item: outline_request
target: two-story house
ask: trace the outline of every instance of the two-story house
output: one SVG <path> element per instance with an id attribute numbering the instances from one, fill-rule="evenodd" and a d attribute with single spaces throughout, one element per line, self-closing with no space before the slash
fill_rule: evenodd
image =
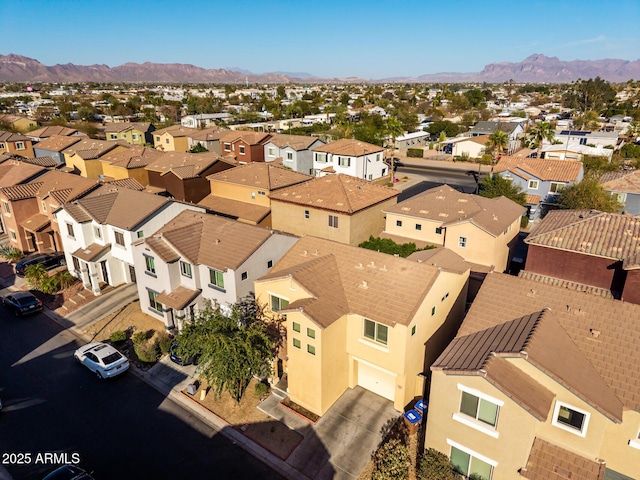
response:
<path id="1" fill-rule="evenodd" d="M 0 157 L 0 188 L 9 187 L 33 181 L 37 177 L 45 173 L 47 170 L 42 167 L 14 160 L 9 160 L 3 161 Z M 0 212 L 0 233 L 7 233 L 7 230 L 4 224 L 4 217 Z"/>
<path id="2" fill-rule="evenodd" d="M 630 171 L 622 171 L 606 173 L 601 176 L 600 183 L 605 191 L 609 192 L 623 207 L 624 211 L 631 214 L 636 215 L 640 214 L 640 170 L 632 170 Z"/>
<path id="3" fill-rule="evenodd" d="M 212 126 L 200 129 L 192 133 L 188 137 L 188 141 L 189 149 L 191 149 L 197 145 L 199 145 L 205 148 L 209 151 L 222 155 L 221 138 L 227 134 L 230 130 L 217 126 Z"/>
<path id="4" fill-rule="evenodd" d="M 543 207 L 547 204 L 554 204 L 560 191 L 565 188 L 581 181 L 584 175 L 584 168 L 582 162 L 576 161 L 529 158 L 511 156 L 502 157 L 494 167 L 493 174 L 498 174 L 521 188 L 526 194 L 526 201 L 527 215 L 532 219 L 539 218 Z"/>
<path id="5" fill-rule="evenodd" d="M 141 146 L 154 144 L 153 133 L 155 130 L 155 126 L 148 122 L 115 123 L 106 123 L 104 131 L 106 139 L 111 141 L 120 140 L 132 145 L 139 145 Z"/>
<path id="6" fill-rule="evenodd" d="M 166 152 L 172 151 L 179 152 L 186 152 L 190 149 L 189 142 L 189 137 L 198 131 L 197 129 L 185 127 L 180 125 L 173 125 L 153 132 L 153 144 L 156 149 Z"/>
<path id="7" fill-rule="evenodd" d="M 220 305 L 224 312 L 228 310 L 228 305 L 253 294 L 253 281 L 265 274 L 285 253 L 296 242 L 297 238 L 211 214 L 184 211 L 163 226 L 158 231 L 134 244 L 134 261 L 141 308 L 162 322 L 167 329 L 180 328 L 185 321 L 193 320 L 195 314 L 204 307 L 207 301 Z"/>
<path id="8" fill-rule="evenodd" d="M 591 480 L 636 478 L 640 468 L 640 387 L 636 379 L 640 366 L 640 306 L 549 284 L 496 273 L 487 276 L 455 339 L 432 365 L 425 445 L 447 454 L 456 468 L 467 477 L 474 474 L 486 480 L 551 479 L 574 479 Z"/>
<path id="9" fill-rule="evenodd" d="M 521 140 L 524 135 L 524 126 L 526 122 L 524 119 L 522 121 L 514 122 L 492 121 L 480 121 L 471 127 L 470 134 L 471 137 L 480 136 L 489 136 L 499 130 L 503 131 L 508 137 L 508 142 L 506 150 L 508 154 L 517 151 L 520 147 Z"/>
<path id="10" fill-rule="evenodd" d="M 446 184 L 426 191 L 385 209 L 386 217 L 385 228 L 382 237 L 389 238 L 399 243 L 415 242 L 418 247 L 429 245 L 443 246 L 452 250 L 469 262 L 475 264 L 471 269 L 475 271 L 478 265 L 504 272 L 509 265 L 519 231 L 521 216 L 527 212 L 525 208 L 505 197 L 489 198 L 459 192 Z M 487 271 L 485 267 L 478 271 Z"/>
<path id="11" fill-rule="evenodd" d="M 24 133 L 39 126 L 37 121 L 23 116 L 11 114 L 0 114 L 0 126 L 7 127 L 16 131 Z"/>
<path id="12" fill-rule="evenodd" d="M 55 170 L 51 170 L 37 177 L 31 182 L 0 188 L 0 199 L 3 221 L 8 233 L 10 245 L 24 252 L 42 252 L 61 251 L 63 247 L 58 224 L 54 212 L 61 204 L 81 197 L 98 187 L 98 183 L 94 180 Z"/>
<path id="13" fill-rule="evenodd" d="M 271 195 L 284 188 L 311 180 L 310 176 L 270 163 L 259 162 L 242 165 L 207 177 L 210 183 L 210 194 L 205 197 L 198 203 L 210 212 L 225 216 L 246 223 L 268 227 L 271 227 Z"/>
<path id="14" fill-rule="evenodd" d="M 164 197 L 116 186 L 112 184 L 105 184 L 90 194 L 80 199 L 65 204 L 55 214 L 61 229 L 62 243 L 69 270 L 73 275 L 81 280 L 86 288 L 98 296 L 103 285 L 116 286 L 123 283 L 136 281 L 132 243 L 148 234 L 154 232 L 184 210 L 204 211 L 197 206 L 170 200 Z"/>
<path id="15" fill-rule="evenodd" d="M 52 135 L 45 138 L 34 145 L 33 151 L 36 158 L 51 157 L 56 163 L 65 164 L 65 159 L 63 151 L 69 148 L 80 141 L 89 137 L 75 136 Z"/>
<path id="16" fill-rule="evenodd" d="M 298 135 L 274 134 L 264 146 L 264 157 L 266 162 L 274 161 L 279 158 L 282 159 L 283 166 L 290 168 L 297 172 L 313 175 L 313 154 L 312 149 L 326 144 L 318 138 L 308 136 Z"/>
<path id="17" fill-rule="evenodd" d="M 373 236 L 379 236 L 385 226 L 385 216 L 384 212 L 396 204 L 399 191 L 344 174 L 333 174 L 320 177 L 316 177 L 309 181 L 270 193 L 272 217 L 272 227 L 277 230 L 285 231 L 297 235 L 311 235 L 352 245 L 357 245 Z"/>
<path id="18" fill-rule="evenodd" d="M 15 154 L 25 157 L 34 157 L 34 153 L 32 141 L 29 137 L 16 133 L 8 132 L 0 130 L 0 153 Z"/>
<path id="19" fill-rule="evenodd" d="M 222 155 L 235 158 L 240 164 L 265 161 L 265 157 L 264 144 L 271 139 L 271 133 L 236 130 L 228 132 L 220 138 Z"/>
<path id="20" fill-rule="evenodd" d="M 42 127 L 35 130 L 26 132 L 25 135 L 30 138 L 35 142 L 40 142 L 50 137 L 55 136 L 86 136 L 85 132 L 81 132 L 76 129 L 68 127 L 62 126 L 52 125 Z"/>
<path id="21" fill-rule="evenodd" d="M 384 148 L 379 146 L 353 139 L 341 139 L 322 146 L 312 148 L 313 154 L 313 175 L 322 176 L 334 173 L 344 174 L 366 180 L 372 180 L 383 177 L 388 173 L 388 166 L 383 160 Z"/>
<path id="22" fill-rule="evenodd" d="M 131 148 L 110 152 L 100 157 L 104 177 L 119 180 L 131 178 L 137 180 L 141 185 L 145 186 L 149 185 L 149 173 L 146 168 L 149 164 L 160 160 L 165 154 L 157 149 L 140 146 L 132 146 Z"/>
<path id="23" fill-rule="evenodd" d="M 469 270 L 463 261 L 438 263 L 414 261 L 306 235 L 269 272 L 255 283 L 256 299 L 270 310 L 285 316 L 286 341 L 274 371 L 282 371 L 287 374 L 288 393 L 291 400 L 318 415 L 323 415 L 345 390 L 358 385 L 391 401 L 396 410 L 402 411 L 408 403 L 423 392 L 424 378 L 420 375 L 427 360 L 430 364 L 443 350 L 458 327 L 464 311 Z"/>
<path id="24" fill-rule="evenodd" d="M 126 142 L 118 141 L 103 141 L 90 138 L 82 138 L 81 140 L 68 147 L 62 151 L 66 166 L 70 169 L 84 177 L 94 179 L 98 179 L 103 175 L 101 157 L 110 152 L 112 153 L 130 148 Z"/>

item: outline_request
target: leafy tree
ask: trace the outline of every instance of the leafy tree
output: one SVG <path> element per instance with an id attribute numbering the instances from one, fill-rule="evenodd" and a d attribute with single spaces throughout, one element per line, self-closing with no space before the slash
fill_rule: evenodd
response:
<path id="1" fill-rule="evenodd" d="M 493 198 L 503 196 L 523 206 L 526 204 L 526 193 L 517 185 L 498 174 L 486 175 L 480 185 L 479 195 L 484 197 Z"/>
<path id="2" fill-rule="evenodd" d="M 601 122 L 600 118 L 597 112 L 590 110 L 583 114 L 578 116 L 574 118 L 573 122 L 576 127 L 581 130 L 597 130 L 600 128 Z"/>
<path id="3" fill-rule="evenodd" d="M 266 375 L 269 371 L 280 339 L 274 332 L 279 331 L 278 324 L 279 320 L 266 318 L 262 307 L 252 297 L 239 301 L 231 307 L 231 313 L 227 317 L 218 306 L 208 305 L 196 318 L 193 322 L 185 326 L 178 338 L 178 354 L 185 358 L 199 356 L 198 372 L 215 390 L 217 395 L 226 390 L 239 404 L 253 375 Z"/>
<path id="4" fill-rule="evenodd" d="M 358 245 L 358 247 L 398 256 L 405 258 L 417 251 L 433 249 L 435 246 L 430 245 L 423 248 L 417 248 L 416 244 L 412 242 L 399 244 L 390 239 L 370 236 L 368 240 Z"/>
<path id="5" fill-rule="evenodd" d="M 597 76 L 595 79 L 583 80 L 579 80 L 570 86 L 563 99 L 565 106 L 578 109 L 583 112 L 591 110 L 598 111 L 602 110 L 605 106 L 614 102 L 616 98 L 616 92 L 609 82 Z"/>
<path id="6" fill-rule="evenodd" d="M 420 480 L 457 480 L 457 476 L 450 460 L 446 455 L 432 448 L 428 448 L 424 452 L 418 463 L 418 467 L 417 478 Z"/>
<path id="7" fill-rule="evenodd" d="M 353 126 L 353 137 L 359 140 L 382 146 L 384 142 L 386 127 L 385 121 L 381 116 L 376 114 L 372 115 L 368 115 L 362 114 L 361 122 Z"/>
<path id="8" fill-rule="evenodd" d="M 629 144 L 626 144 L 622 147 L 620 151 L 621 155 L 625 158 L 632 158 L 639 159 L 640 157 L 640 145 L 632 144 L 633 143 Z"/>
<path id="9" fill-rule="evenodd" d="M 193 145 L 189 151 L 191 153 L 199 153 L 208 152 L 208 149 L 205 147 L 200 143 L 197 143 Z"/>
<path id="10" fill-rule="evenodd" d="M 528 133 L 528 137 L 532 147 L 538 148 L 538 158 L 540 158 L 541 153 L 543 144 L 545 140 L 552 142 L 555 137 L 555 130 L 551 123 L 547 122 L 538 122 Z"/>
<path id="11" fill-rule="evenodd" d="M 447 120 L 440 120 L 432 123 L 426 129 L 431 135 L 435 136 L 440 135 L 440 133 L 444 131 L 447 137 L 455 137 L 459 132 L 459 127 L 454 123 Z"/>
<path id="12" fill-rule="evenodd" d="M 467 98 L 469 104 L 472 108 L 476 108 L 480 107 L 482 103 L 486 102 L 485 93 L 481 90 L 476 88 L 471 90 L 466 91 L 463 95 Z"/>
<path id="13" fill-rule="evenodd" d="M 584 165 L 585 176 L 593 176 L 598 177 L 605 173 L 617 171 L 619 170 L 620 166 L 618 162 L 610 161 L 607 157 L 597 156 L 583 156 L 583 167 Z"/>
<path id="14" fill-rule="evenodd" d="M 407 446 L 397 439 L 392 439 L 383 445 L 374 455 L 374 470 L 371 477 L 372 480 L 404 480 L 409 478 L 409 469 L 410 465 L 409 452 Z"/>
<path id="15" fill-rule="evenodd" d="M 596 177 L 592 176 L 587 176 L 578 183 L 565 188 L 559 194 L 557 200 L 557 204 L 560 208 L 567 209 L 593 209 L 605 212 L 618 212 L 622 210 L 622 207 L 612 195 L 603 188 Z"/>

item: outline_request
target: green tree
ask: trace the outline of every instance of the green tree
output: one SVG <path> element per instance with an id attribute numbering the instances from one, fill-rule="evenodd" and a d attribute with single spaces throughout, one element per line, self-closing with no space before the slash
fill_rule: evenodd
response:
<path id="1" fill-rule="evenodd" d="M 475 88 L 477 89 L 473 89 L 466 91 L 463 95 L 468 99 L 469 104 L 472 108 L 476 108 L 480 107 L 482 103 L 486 102 L 485 94 L 482 90 Z"/>
<path id="2" fill-rule="evenodd" d="M 599 130 L 602 123 L 599 116 L 597 112 L 592 110 L 589 110 L 573 119 L 574 125 L 580 130 Z"/>
<path id="3" fill-rule="evenodd" d="M 215 390 L 217 395 L 226 390 L 239 404 L 253 375 L 264 375 L 268 374 L 280 340 L 274 332 L 279 332 L 279 318 L 270 319 L 265 316 L 264 308 L 253 299 L 248 298 L 239 301 L 232 306 L 230 315 L 226 316 L 218 306 L 208 306 L 199 314 L 193 322 L 185 326 L 178 338 L 178 354 L 185 357 L 199 356 L 198 372 Z"/>
<path id="4" fill-rule="evenodd" d="M 455 137 L 459 132 L 459 127 L 454 123 L 447 120 L 440 120 L 432 123 L 428 126 L 426 130 L 433 136 L 440 135 L 440 133 L 444 131 L 447 137 Z"/>
<path id="5" fill-rule="evenodd" d="M 397 439 L 393 439 L 382 445 L 374 455 L 374 469 L 371 478 L 373 480 L 403 480 L 408 479 L 410 463 L 408 447 Z"/>
<path id="6" fill-rule="evenodd" d="M 545 140 L 552 142 L 555 137 L 555 130 L 551 123 L 547 122 L 537 122 L 528 133 L 528 138 L 530 142 L 531 146 L 538 149 L 538 158 L 541 158 L 541 154 L 543 145 Z"/>
<path id="7" fill-rule="evenodd" d="M 417 251 L 433 249 L 437 247 L 430 245 L 423 248 L 417 248 L 416 244 L 412 242 L 399 244 L 390 239 L 370 236 L 368 240 L 363 242 L 358 245 L 358 247 L 398 256 L 405 258 Z"/>
<path id="8" fill-rule="evenodd" d="M 489 153 L 491 153 L 494 163 L 498 157 L 503 154 L 507 146 L 509 141 L 508 136 L 503 130 L 497 130 L 491 134 L 487 143 L 486 144 L 486 148 Z"/>
<path id="9" fill-rule="evenodd" d="M 199 153 L 208 152 L 208 149 L 205 147 L 200 143 L 195 143 L 197 144 L 193 145 L 189 151 L 191 153 Z"/>
<path id="10" fill-rule="evenodd" d="M 396 152 L 396 139 L 404 133 L 403 127 L 396 117 L 390 117 L 386 119 L 384 127 L 386 136 L 391 138 L 391 154 L 389 158 L 391 162 L 389 171 L 390 181 L 393 181 L 394 175 L 394 160 Z"/>
<path id="11" fill-rule="evenodd" d="M 616 98 L 616 92 L 609 82 L 597 76 L 595 79 L 583 80 L 579 80 L 571 85 L 563 97 L 564 105 L 571 108 L 575 108 L 583 112 L 591 110 L 600 111 L 606 106 L 614 102 Z"/>
<path id="12" fill-rule="evenodd" d="M 526 204 L 526 193 L 517 185 L 498 174 L 486 175 L 480 185 L 479 195 L 488 198 L 494 198 L 503 196 L 523 206 Z"/>
<path id="13" fill-rule="evenodd" d="M 432 448 L 426 448 L 418 463 L 418 467 L 417 478 L 420 480 L 457 480 L 457 476 L 450 460 L 446 455 Z"/>
<path id="14" fill-rule="evenodd" d="M 622 210 L 622 205 L 617 202 L 616 198 L 604 189 L 595 176 L 589 176 L 582 179 L 580 182 L 563 189 L 558 196 L 557 200 L 557 204 L 560 208 L 567 209 L 593 209 L 605 212 L 618 212 Z"/>

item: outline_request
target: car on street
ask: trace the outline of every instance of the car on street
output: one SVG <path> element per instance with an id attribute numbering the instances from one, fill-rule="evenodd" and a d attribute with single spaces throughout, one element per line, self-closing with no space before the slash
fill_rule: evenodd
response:
<path id="1" fill-rule="evenodd" d="M 81 468 L 75 465 L 63 465 L 53 471 L 43 478 L 43 480 L 95 480 L 91 475 Z"/>
<path id="2" fill-rule="evenodd" d="M 42 311 L 43 309 L 43 302 L 29 292 L 15 292 L 7 295 L 2 298 L 2 303 L 5 308 L 13 311 L 15 316 L 21 316 Z"/>
<path id="3" fill-rule="evenodd" d="M 399 158 L 395 157 L 393 159 L 393 163 L 394 171 L 399 167 L 404 167 L 405 165 Z M 391 166 L 392 160 L 391 158 L 385 158 L 384 161 L 387 165 Z"/>
<path id="4" fill-rule="evenodd" d="M 129 367 L 129 362 L 127 358 L 114 347 L 105 343 L 99 342 L 93 342 L 80 348 L 75 351 L 74 356 L 76 360 L 102 379 L 114 377 L 125 372 Z"/>
<path id="5" fill-rule="evenodd" d="M 65 253 L 57 252 L 56 253 L 48 254 L 41 253 L 28 256 L 20 260 L 16 264 L 16 275 L 20 276 L 24 276 L 26 268 L 32 265 L 39 264 L 43 266 L 47 270 L 66 265 Z"/>
<path id="6" fill-rule="evenodd" d="M 170 360 L 177 364 L 181 366 L 185 366 L 193 364 L 195 359 L 191 356 L 185 359 L 178 355 L 177 351 L 178 347 L 178 342 L 173 342 L 170 347 L 168 352 Z"/>

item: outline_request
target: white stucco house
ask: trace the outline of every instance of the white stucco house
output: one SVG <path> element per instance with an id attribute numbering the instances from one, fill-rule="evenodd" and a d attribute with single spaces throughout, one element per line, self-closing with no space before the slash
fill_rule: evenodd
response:
<path id="1" fill-rule="evenodd" d="M 63 205 L 55 214 L 59 225 L 63 248 L 70 273 L 82 281 L 85 287 L 92 291 L 94 295 L 99 295 L 104 284 L 115 286 L 125 283 L 136 281 L 132 244 L 136 240 L 158 229 L 182 211 L 187 210 L 203 212 L 204 208 L 139 191 L 108 185 L 104 185 L 85 197 Z"/>
<path id="2" fill-rule="evenodd" d="M 313 170 L 312 175 L 319 176 L 334 173 L 340 173 L 366 180 L 373 180 L 383 177 L 388 174 L 388 166 L 383 160 L 384 148 L 379 146 L 353 139 L 341 139 L 322 146 L 312 148 L 313 154 Z"/>
<path id="3" fill-rule="evenodd" d="M 323 141 L 317 138 L 308 136 L 298 135 L 274 134 L 268 142 L 264 144 L 264 158 L 267 163 L 278 159 L 282 159 L 282 165 L 300 173 L 311 174 L 313 170 L 313 155 L 312 148 L 326 145 Z"/>
<path id="4" fill-rule="evenodd" d="M 165 327 L 170 330 L 181 328 L 185 321 L 190 321 L 209 302 L 219 304 L 224 311 L 239 299 L 252 295 L 254 287 L 253 281 L 262 276 L 297 242 L 298 237 L 235 221 L 221 216 L 189 211 L 184 211 L 149 236 L 139 240 L 133 245 L 134 263 L 141 309 L 164 323 Z"/>

